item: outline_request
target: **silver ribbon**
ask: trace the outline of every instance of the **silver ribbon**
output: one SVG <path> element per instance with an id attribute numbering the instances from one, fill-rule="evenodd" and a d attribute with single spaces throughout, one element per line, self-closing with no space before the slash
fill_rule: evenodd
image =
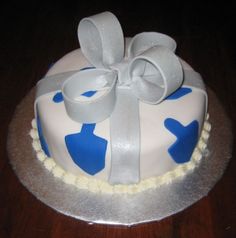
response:
<path id="1" fill-rule="evenodd" d="M 138 34 L 132 39 L 127 48 L 127 56 L 124 56 L 125 50 L 123 33 L 120 25 L 116 17 L 111 12 L 106 12 L 86 18 L 79 22 L 78 33 L 81 49 L 84 55 L 92 65 L 97 68 L 83 71 L 77 71 L 46 77 L 37 83 L 36 104 L 39 97 L 53 91 L 62 90 L 66 110 L 70 118 L 81 123 L 96 123 L 104 120 L 109 117 L 110 121 L 111 153 L 111 170 L 109 180 L 110 184 L 127 184 L 139 182 L 140 131 L 139 116 L 139 100 L 151 104 L 156 104 L 160 103 L 167 97 L 179 88 L 183 82 L 183 76 L 189 72 L 183 72 L 182 65 L 179 59 L 174 53 L 176 46 L 175 41 L 166 35 L 158 33 L 152 32 Z M 82 93 L 92 90 L 103 91 L 102 95 L 88 101 L 83 101 L 77 99 Z M 200 80 L 190 79 L 189 85 L 193 84 L 200 88 L 205 88 Z M 190 77 L 199 78 L 199 76 L 191 73 Z"/>

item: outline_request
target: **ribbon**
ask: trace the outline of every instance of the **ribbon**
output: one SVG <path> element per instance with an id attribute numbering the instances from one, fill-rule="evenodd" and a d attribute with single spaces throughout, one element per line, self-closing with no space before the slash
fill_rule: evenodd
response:
<path id="1" fill-rule="evenodd" d="M 105 12 L 81 20 L 78 27 L 78 36 L 82 52 L 89 62 L 97 68 L 84 71 L 76 71 L 47 77 L 41 80 L 37 85 L 36 102 L 39 97 L 50 92 L 58 90 L 62 90 L 66 111 L 69 117 L 74 120 L 81 123 L 98 123 L 110 117 L 111 159 L 111 168 L 109 180 L 110 184 L 130 184 L 139 182 L 140 133 L 139 112 L 139 100 L 149 104 L 159 104 L 167 97 L 179 88 L 183 82 L 183 76 L 189 72 L 183 72 L 180 60 L 174 53 L 176 46 L 175 41 L 168 36 L 160 33 L 152 32 L 141 33 L 135 36 L 130 42 L 127 47 L 127 55 L 125 55 L 125 47 L 123 33 L 118 20 L 111 12 Z M 102 91 L 101 95 L 88 101 L 82 101 L 78 100 L 79 96 L 83 93 L 90 90 Z M 197 87 L 203 88 L 205 86 L 198 80 L 190 80 L 190 85 L 197 84 Z M 199 76 L 194 74 L 193 78 L 199 78 Z"/>

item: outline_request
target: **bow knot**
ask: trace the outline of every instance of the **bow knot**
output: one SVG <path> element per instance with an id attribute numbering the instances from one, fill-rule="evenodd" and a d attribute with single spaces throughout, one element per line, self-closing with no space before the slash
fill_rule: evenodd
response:
<path id="1" fill-rule="evenodd" d="M 118 85 L 120 86 L 122 86 L 120 85 L 125 86 L 129 85 L 130 81 L 130 79 L 128 73 L 129 60 L 125 59 L 124 58 L 121 62 L 117 63 L 114 64 L 110 66 L 110 69 L 115 71 L 117 75 Z"/>

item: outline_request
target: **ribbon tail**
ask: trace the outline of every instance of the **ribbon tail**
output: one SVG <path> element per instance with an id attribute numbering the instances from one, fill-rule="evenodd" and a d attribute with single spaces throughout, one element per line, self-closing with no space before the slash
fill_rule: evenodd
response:
<path id="1" fill-rule="evenodd" d="M 63 84 L 66 80 L 74 74 L 80 71 L 78 70 L 74 71 L 71 71 L 58 74 L 50 76 L 47 76 L 39 81 L 37 84 L 36 96 L 36 100 L 43 95 L 60 90 L 61 90 Z"/>
<path id="2" fill-rule="evenodd" d="M 208 97 L 206 92 L 206 88 L 203 82 L 202 78 L 200 74 L 192 70 L 188 70 L 184 69 L 183 74 L 184 72 L 184 78 L 183 85 L 185 86 L 194 87 L 196 89 L 201 91 L 205 96 L 205 116 L 207 115 L 208 101 Z"/>
<path id="3" fill-rule="evenodd" d="M 205 93 L 206 89 L 200 74 L 192 70 L 185 70 L 183 71 L 184 75 L 184 79 L 183 83 L 185 86 L 189 86 L 197 88 L 200 90 L 204 91 Z"/>
<path id="4" fill-rule="evenodd" d="M 69 77 L 78 72 L 80 72 L 77 70 L 75 71 L 71 71 L 45 77 L 38 82 L 36 88 L 36 92 L 34 106 L 34 111 L 36 116 L 37 114 L 37 109 L 36 111 L 37 104 L 40 98 L 40 97 L 53 92 L 61 90 L 63 84 L 67 79 Z"/>
<path id="5" fill-rule="evenodd" d="M 116 103 L 115 108 L 110 118 L 111 148 L 111 170 L 109 180 L 109 184 L 129 184 L 138 183 L 140 179 L 140 133 L 139 110 L 139 100 L 131 93 L 129 88 L 121 88 L 117 87 L 117 99 Z"/>

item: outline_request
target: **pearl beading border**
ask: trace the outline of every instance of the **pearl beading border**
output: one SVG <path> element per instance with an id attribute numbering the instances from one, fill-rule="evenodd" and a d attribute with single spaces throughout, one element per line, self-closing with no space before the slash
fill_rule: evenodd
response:
<path id="1" fill-rule="evenodd" d="M 139 184 L 123 185 L 111 185 L 107 182 L 100 180 L 92 178 L 87 177 L 82 175 L 76 176 L 71 173 L 66 171 L 58 165 L 56 163 L 53 158 L 48 157 L 41 148 L 36 121 L 34 118 L 32 121 L 32 128 L 30 131 L 30 135 L 33 140 L 32 145 L 36 153 L 37 159 L 43 163 L 44 167 L 54 175 L 54 177 L 62 179 L 65 183 L 73 185 L 79 189 L 85 189 L 95 193 L 118 194 L 132 194 L 142 192 L 148 189 L 153 189 L 161 186 L 165 184 L 170 184 L 174 179 L 181 178 L 189 172 L 193 170 L 200 162 L 203 156 L 207 156 L 209 152 L 207 148 L 207 143 L 210 135 L 211 125 L 209 121 L 209 114 L 207 114 L 203 127 L 200 138 L 196 147 L 195 148 L 190 161 L 184 164 L 178 166 L 173 170 L 168 172 L 163 175 L 149 178 L 142 180 Z"/>

